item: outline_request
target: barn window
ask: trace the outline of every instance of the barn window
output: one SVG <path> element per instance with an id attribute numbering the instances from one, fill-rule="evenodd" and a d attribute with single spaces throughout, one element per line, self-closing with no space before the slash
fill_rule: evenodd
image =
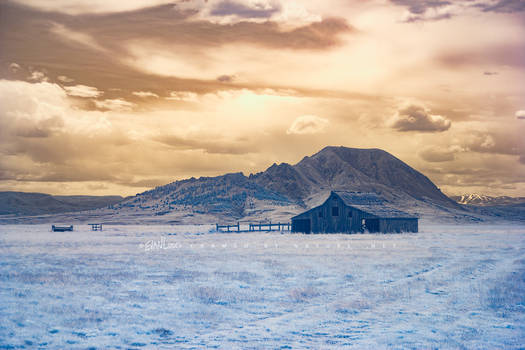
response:
<path id="1" fill-rule="evenodd" d="M 337 207 L 332 207 L 332 216 L 339 216 L 339 208 Z"/>
<path id="2" fill-rule="evenodd" d="M 352 217 L 352 211 L 350 211 L 349 210 L 348 215 L 349 218 Z"/>
<path id="3" fill-rule="evenodd" d="M 319 211 L 318 216 L 320 218 L 324 217 L 323 216 L 323 212 L 321 211 Z"/>

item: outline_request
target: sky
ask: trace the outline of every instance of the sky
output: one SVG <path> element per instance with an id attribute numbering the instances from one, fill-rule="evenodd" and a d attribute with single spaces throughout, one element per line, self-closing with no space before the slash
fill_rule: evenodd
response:
<path id="1" fill-rule="evenodd" d="M 328 146 L 384 149 L 426 175 L 447 195 L 478 193 L 489 195 L 525 196 L 525 0 L 288 0 L 125 0 L 8 0 L 0 2 L 0 190 L 41 192 L 54 194 L 131 195 L 180 179 L 236 172 L 257 173 L 278 162 L 294 163 Z"/>

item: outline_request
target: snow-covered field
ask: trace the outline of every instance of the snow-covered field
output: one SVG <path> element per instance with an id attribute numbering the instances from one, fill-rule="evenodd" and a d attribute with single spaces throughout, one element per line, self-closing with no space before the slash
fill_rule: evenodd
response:
<path id="1" fill-rule="evenodd" d="M 0 349 L 23 348 L 83 349 L 174 348 L 272 349 L 395 348 L 464 348 L 471 349 L 522 348 L 525 343 L 525 226 L 422 226 L 420 234 L 380 235 L 305 235 L 272 233 L 230 234 L 209 233 L 208 226 L 105 226 L 103 232 L 91 232 L 87 226 L 75 226 L 76 232 L 52 233 L 47 225 L 24 225 L 0 226 Z"/>

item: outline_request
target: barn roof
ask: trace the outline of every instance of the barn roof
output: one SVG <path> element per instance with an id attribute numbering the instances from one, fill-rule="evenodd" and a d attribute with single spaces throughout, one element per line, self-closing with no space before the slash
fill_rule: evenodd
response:
<path id="1" fill-rule="evenodd" d="M 384 218 L 416 218 L 414 216 L 386 205 L 384 200 L 375 193 L 366 193 L 342 191 L 332 191 L 337 195 L 338 195 L 347 206 L 350 206 L 377 217 Z"/>
<path id="2" fill-rule="evenodd" d="M 417 217 L 391 207 L 385 204 L 385 199 L 374 193 L 369 193 L 345 191 L 331 191 L 341 198 L 345 205 L 349 206 L 362 211 L 370 215 L 374 218 L 394 218 L 417 219 Z M 301 217 L 320 206 L 317 206 L 295 216 L 291 219 L 296 219 Z"/>

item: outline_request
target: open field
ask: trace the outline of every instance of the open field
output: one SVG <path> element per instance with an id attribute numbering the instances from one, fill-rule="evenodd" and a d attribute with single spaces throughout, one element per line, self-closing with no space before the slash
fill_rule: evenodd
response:
<path id="1" fill-rule="evenodd" d="M 88 226 L 76 226 L 74 232 L 49 232 L 50 225 L 0 225 L 0 349 L 21 348 L 96 349 L 161 348 L 287 349 L 378 348 L 455 348 L 459 349 L 502 348 L 517 349 L 525 345 L 525 226 L 443 226 L 423 224 L 419 234 L 375 235 L 308 235 L 269 233 L 231 234 L 208 233 L 212 226 L 104 226 L 103 232 L 90 232 Z"/>

